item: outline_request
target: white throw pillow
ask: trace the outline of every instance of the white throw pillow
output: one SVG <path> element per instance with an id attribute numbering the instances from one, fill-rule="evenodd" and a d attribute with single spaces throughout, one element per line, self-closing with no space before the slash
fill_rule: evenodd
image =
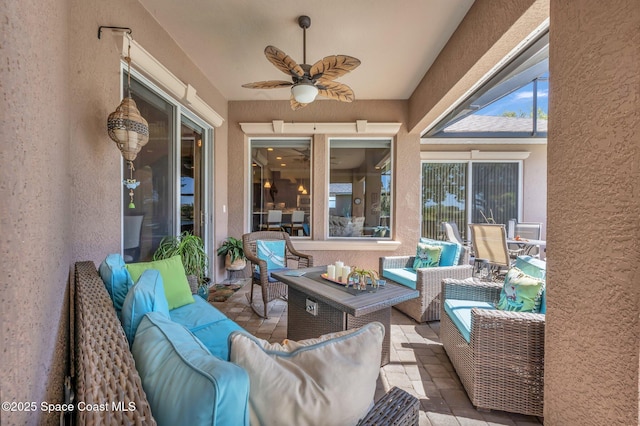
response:
<path id="1" fill-rule="evenodd" d="M 250 417 L 252 425 L 354 425 L 366 414 L 372 405 L 380 366 L 384 326 L 378 322 L 372 322 L 360 328 L 325 335 L 315 339 L 309 339 L 296 342 L 286 340 L 281 344 L 272 344 L 243 332 L 234 332 L 231 336 L 230 361 L 242 367 L 249 373 L 250 387 Z"/>

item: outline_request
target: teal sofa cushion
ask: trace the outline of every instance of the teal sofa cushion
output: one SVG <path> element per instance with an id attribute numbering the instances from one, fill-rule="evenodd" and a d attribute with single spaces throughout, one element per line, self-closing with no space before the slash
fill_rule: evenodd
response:
<path id="1" fill-rule="evenodd" d="M 470 342 L 471 320 L 471 309 L 476 308 L 495 310 L 493 304 L 487 302 L 452 299 L 446 299 L 444 303 L 444 309 L 458 329 L 463 337 L 468 342 Z"/>
<path id="2" fill-rule="evenodd" d="M 143 318 L 138 328 L 133 345 L 132 351 L 139 374 L 154 417 L 159 425 L 216 425 L 220 426 L 249 425 L 248 403 L 249 389 L 249 379 L 247 373 L 241 367 L 213 356 L 197 338 L 185 328 L 156 312 L 151 312 Z"/>
<path id="3" fill-rule="evenodd" d="M 124 301 L 122 309 L 122 325 L 130 346 L 132 345 L 134 340 L 136 331 L 143 317 L 149 312 L 158 312 L 169 318 L 169 309 L 164 290 L 162 277 L 159 271 L 155 270 L 145 270 L 136 283 L 129 291 Z"/>
<path id="4" fill-rule="evenodd" d="M 229 342 L 228 338 L 231 333 L 243 329 L 237 324 L 228 318 L 217 309 L 201 298 L 195 297 L 195 302 L 170 311 L 169 316 L 171 320 L 185 327 L 197 337 L 207 348 L 213 355 L 224 360 L 229 360 Z"/>
<path id="5" fill-rule="evenodd" d="M 118 317 L 121 318 L 122 305 L 129 290 L 133 285 L 133 281 L 125 265 L 125 262 L 120 254 L 109 254 L 99 266 L 99 273 L 111 298 Z"/>
<path id="6" fill-rule="evenodd" d="M 517 256 L 514 267 L 516 267 L 526 274 L 533 277 L 543 279 L 541 280 L 546 280 L 546 262 L 542 260 L 529 256 Z"/>
<path id="7" fill-rule="evenodd" d="M 415 270 L 411 268 L 389 268 L 383 270 L 382 276 L 413 289 L 416 289 L 416 280 L 417 274 Z"/>
<path id="8" fill-rule="evenodd" d="M 462 245 L 460 244 L 448 241 L 443 241 L 424 238 L 420 238 L 420 243 L 425 243 L 431 245 L 436 245 L 442 247 L 442 251 L 438 265 L 439 266 L 456 266 L 459 264 L 460 258 L 462 251 Z"/>

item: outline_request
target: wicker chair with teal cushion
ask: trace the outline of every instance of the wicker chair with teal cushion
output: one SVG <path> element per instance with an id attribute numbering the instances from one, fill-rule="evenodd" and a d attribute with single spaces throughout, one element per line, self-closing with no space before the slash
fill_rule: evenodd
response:
<path id="1" fill-rule="evenodd" d="M 252 279 L 249 302 L 255 313 L 264 318 L 268 318 L 268 303 L 279 298 L 287 299 L 287 286 L 271 276 L 272 272 L 290 268 L 299 269 L 313 266 L 313 257 L 295 250 L 288 233 L 275 231 L 260 231 L 244 234 L 242 238 L 245 256 L 250 263 L 252 274 Z M 254 302 L 254 285 L 261 286 L 262 304 L 262 309 L 258 308 Z"/>
<path id="2" fill-rule="evenodd" d="M 379 275 L 419 291 L 419 297 L 410 300 L 393 306 L 418 322 L 436 321 L 440 319 L 440 301 L 441 283 L 443 279 L 448 278 L 463 279 L 471 277 L 473 268 L 469 263 L 469 248 L 453 242 L 432 240 L 421 238 L 415 256 L 396 256 L 380 257 L 379 262 Z M 425 245 L 430 248 L 436 245 L 442 247 L 438 266 L 432 267 L 424 267 L 416 260 L 419 256 Z"/>

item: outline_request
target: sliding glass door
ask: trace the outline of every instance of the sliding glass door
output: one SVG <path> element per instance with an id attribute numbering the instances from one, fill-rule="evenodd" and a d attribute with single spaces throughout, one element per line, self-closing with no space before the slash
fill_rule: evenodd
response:
<path id="1" fill-rule="evenodd" d="M 210 186 L 207 178 L 210 174 L 212 128 L 151 84 L 141 79 L 131 78 L 131 94 L 143 116 L 149 124 L 149 141 L 135 158 L 133 176 L 140 184 L 134 191 L 133 206 L 127 190 L 123 189 L 123 249 L 125 261 L 149 261 L 163 237 L 186 231 L 202 237 L 207 247 L 208 239 L 208 207 L 207 190 Z M 131 177 L 128 165 L 124 163 L 125 178 Z"/>

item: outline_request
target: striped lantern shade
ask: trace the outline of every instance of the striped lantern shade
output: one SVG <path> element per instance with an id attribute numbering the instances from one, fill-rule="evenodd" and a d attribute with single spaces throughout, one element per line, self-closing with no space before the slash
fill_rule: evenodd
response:
<path id="1" fill-rule="evenodd" d="M 125 160 L 132 162 L 136 157 L 141 148 L 148 142 L 149 136 L 149 130 L 147 121 L 141 115 L 134 100 L 130 97 L 125 97 L 115 111 L 108 116 L 107 126 L 109 136 L 117 145 Z"/>

